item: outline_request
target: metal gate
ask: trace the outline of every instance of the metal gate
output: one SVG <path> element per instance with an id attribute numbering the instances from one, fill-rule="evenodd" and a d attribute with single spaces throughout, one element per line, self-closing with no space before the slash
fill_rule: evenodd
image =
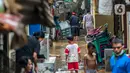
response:
<path id="1" fill-rule="evenodd" d="M 3 60 L 4 57 L 4 54 L 2 53 L 3 51 L 3 36 L 4 35 L 0 34 L 0 72 L 2 72 L 4 68 L 3 64 L 4 60 L 3 62 L 4 58 Z"/>
<path id="2" fill-rule="evenodd" d="M 8 56 L 8 44 L 7 39 L 8 41 L 8 34 L 7 33 L 5 34 L 0 33 L 0 73 L 14 73 L 12 72 L 13 68 L 11 71 L 11 68 L 9 66 L 9 61 L 11 61 Z"/>

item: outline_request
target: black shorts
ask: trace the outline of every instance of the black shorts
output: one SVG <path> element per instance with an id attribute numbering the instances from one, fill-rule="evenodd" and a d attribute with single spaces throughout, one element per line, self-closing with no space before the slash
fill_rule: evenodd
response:
<path id="1" fill-rule="evenodd" d="M 71 30 L 72 36 L 79 36 L 80 34 L 80 28 L 78 27 L 71 27 Z"/>

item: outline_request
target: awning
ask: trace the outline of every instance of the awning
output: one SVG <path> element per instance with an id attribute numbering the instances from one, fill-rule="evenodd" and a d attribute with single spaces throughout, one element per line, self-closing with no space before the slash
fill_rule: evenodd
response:
<path id="1" fill-rule="evenodd" d="M 18 26 L 20 21 L 22 17 L 17 16 L 9 14 L 1 13 L 0 14 L 0 21 L 1 25 L 0 28 L 2 28 L 6 30 L 11 30 L 15 31 Z"/>
<path id="2" fill-rule="evenodd" d="M 12 40 L 12 45 L 11 43 L 12 47 L 13 48 L 14 48 L 22 46 L 27 43 L 27 39 L 24 29 L 24 25 L 20 23 L 21 18 L 23 18 L 21 16 L 11 15 L 13 14 L 8 14 L 0 13 L 0 25 L 1 23 L 0 27 L 0 31 L 13 31 L 15 33 Z"/>

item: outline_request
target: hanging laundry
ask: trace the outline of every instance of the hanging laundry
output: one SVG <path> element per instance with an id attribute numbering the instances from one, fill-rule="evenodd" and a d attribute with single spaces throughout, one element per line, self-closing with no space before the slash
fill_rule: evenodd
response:
<path id="1" fill-rule="evenodd" d="M 99 9 L 98 7 L 99 11 L 98 9 L 99 14 L 106 15 L 111 15 L 112 13 L 112 7 L 113 9 L 112 5 L 113 7 L 112 1 L 114 0 L 99 0 Z"/>

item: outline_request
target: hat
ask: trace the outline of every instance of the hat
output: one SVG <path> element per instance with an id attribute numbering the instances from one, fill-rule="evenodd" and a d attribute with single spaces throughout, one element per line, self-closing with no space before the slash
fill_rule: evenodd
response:
<path id="1" fill-rule="evenodd" d="M 68 40 L 73 41 L 73 37 L 71 36 L 67 37 Z"/>
<path id="2" fill-rule="evenodd" d="M 77 13 L 73 12 L 72 11 L 72 15 L 75 15 Z"/>

